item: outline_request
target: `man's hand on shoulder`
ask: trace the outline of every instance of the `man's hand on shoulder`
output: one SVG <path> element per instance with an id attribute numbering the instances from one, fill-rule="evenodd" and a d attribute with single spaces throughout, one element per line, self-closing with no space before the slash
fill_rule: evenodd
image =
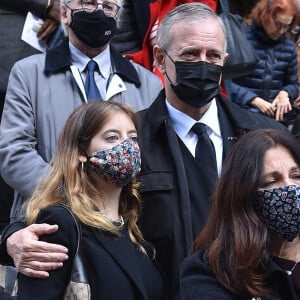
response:
<path id="1" fill-rule="evenodd" d="M 56 244 L 39 241 L 39 236 L 42 235 L 54 233 L 58 229 L 58 225 L 40 224 L 33 224 L 14 233 L 7 239 L 6 244 L 8 254 L 12 257 L 15 265 L 19 272 L 27 276 L 41 278 L 46 278 L 50 275 L 47 271 L 62 267 L 64 261 L 69 258 L 67 254 L 68 250 L 66 247 Z"/>

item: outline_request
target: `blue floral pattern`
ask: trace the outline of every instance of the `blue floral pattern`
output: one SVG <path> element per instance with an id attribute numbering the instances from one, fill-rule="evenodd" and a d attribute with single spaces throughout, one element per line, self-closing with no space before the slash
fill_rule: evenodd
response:
<path id="1" fill-rule="evenodd" d="M 292 241 L 296 236 L 300 234 L 300 185 L 289 185 L 289 186 L 270 189 L 261 190 L 257 191 L 257 195 L 255 205 L 255 209 L 262 222 L 266 225 L 271 233 L 285 240 Z"/>

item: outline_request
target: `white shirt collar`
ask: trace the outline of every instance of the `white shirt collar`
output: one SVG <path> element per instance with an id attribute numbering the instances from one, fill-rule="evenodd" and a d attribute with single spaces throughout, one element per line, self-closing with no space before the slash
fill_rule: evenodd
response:
<path id="1" fill-rule="evenodd" d="M 211 132 L 220 137 L 221 137 L 221 132 L 218 120 L 218 111 L 215 98 L 213 99 L 208 109 L 201 118 L 201 119 L 196 121 L 192 118 L 186 114 L 180 111 L 174 107 L 166 100 L 166 104 L 169 114 L 171 120 L 175 131 L 180 138 L 184 141 L 187 137 L 191 129 L 196 122 L 200 122 L 206 124 Z"/>

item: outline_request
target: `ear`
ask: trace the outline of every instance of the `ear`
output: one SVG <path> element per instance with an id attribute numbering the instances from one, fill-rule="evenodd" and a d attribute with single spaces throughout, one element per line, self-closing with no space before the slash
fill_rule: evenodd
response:
<path id="1" fill-rule="evenodd" d="M 63 4 L 62 3 L 60 10 L 61 17 L 61 21 L 63 24 L 68 25 L 68 20 L 67 11 L 67 7 Z"/>
<path id="2" fill-rule="evenodd" d="M 82 155 L 81 154 L 78 158 L 81 163 L 83 163 L 87 162 L 87 157 Z"/>
<path id="3" fill-rule="evenodd" d="M 156 64 L 157 67 L 162 74 L 164 74 L 166 69 L 165 64 L 165 54 L 163 50 L 157 45 L 154 45 L 153 50 L 153 56 L 155 60 Z"/>
<path id="4" fill-rule="evenodd" d="M 228 58 L 230 54 L 229 53 L 225 53 L 223 60 L 223 66 L 225 64 L 228 59 Z"/>

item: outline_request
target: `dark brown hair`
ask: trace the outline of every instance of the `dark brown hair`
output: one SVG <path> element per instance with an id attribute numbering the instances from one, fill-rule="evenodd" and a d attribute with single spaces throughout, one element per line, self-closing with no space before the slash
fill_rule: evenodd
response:
<path id="1" fill-rule="evenodd" d="M 266 227 L 260 220 L 255 212 L 253 204 L 257 190 L 261 183 L 263 174 L 263 162 L 265 153 L 269 149 L 281 145 L 287 149 L 300 167 L 300 158 L 299 143 L 288 133 L 274 130 L 258 129 L 249 132 L 236 143 L 226 160 L 213 198 L 211 211 L 207 223 L 195 242 L 195 250 L 205 249 L 209 263 L 216 277 L 223 286 L 234 292 L 248 291 L 253 297 L 269 293 L 269 287 L 264 286 L 265 270 L 265 265 L 268 255 L 269 234 Z"/>

